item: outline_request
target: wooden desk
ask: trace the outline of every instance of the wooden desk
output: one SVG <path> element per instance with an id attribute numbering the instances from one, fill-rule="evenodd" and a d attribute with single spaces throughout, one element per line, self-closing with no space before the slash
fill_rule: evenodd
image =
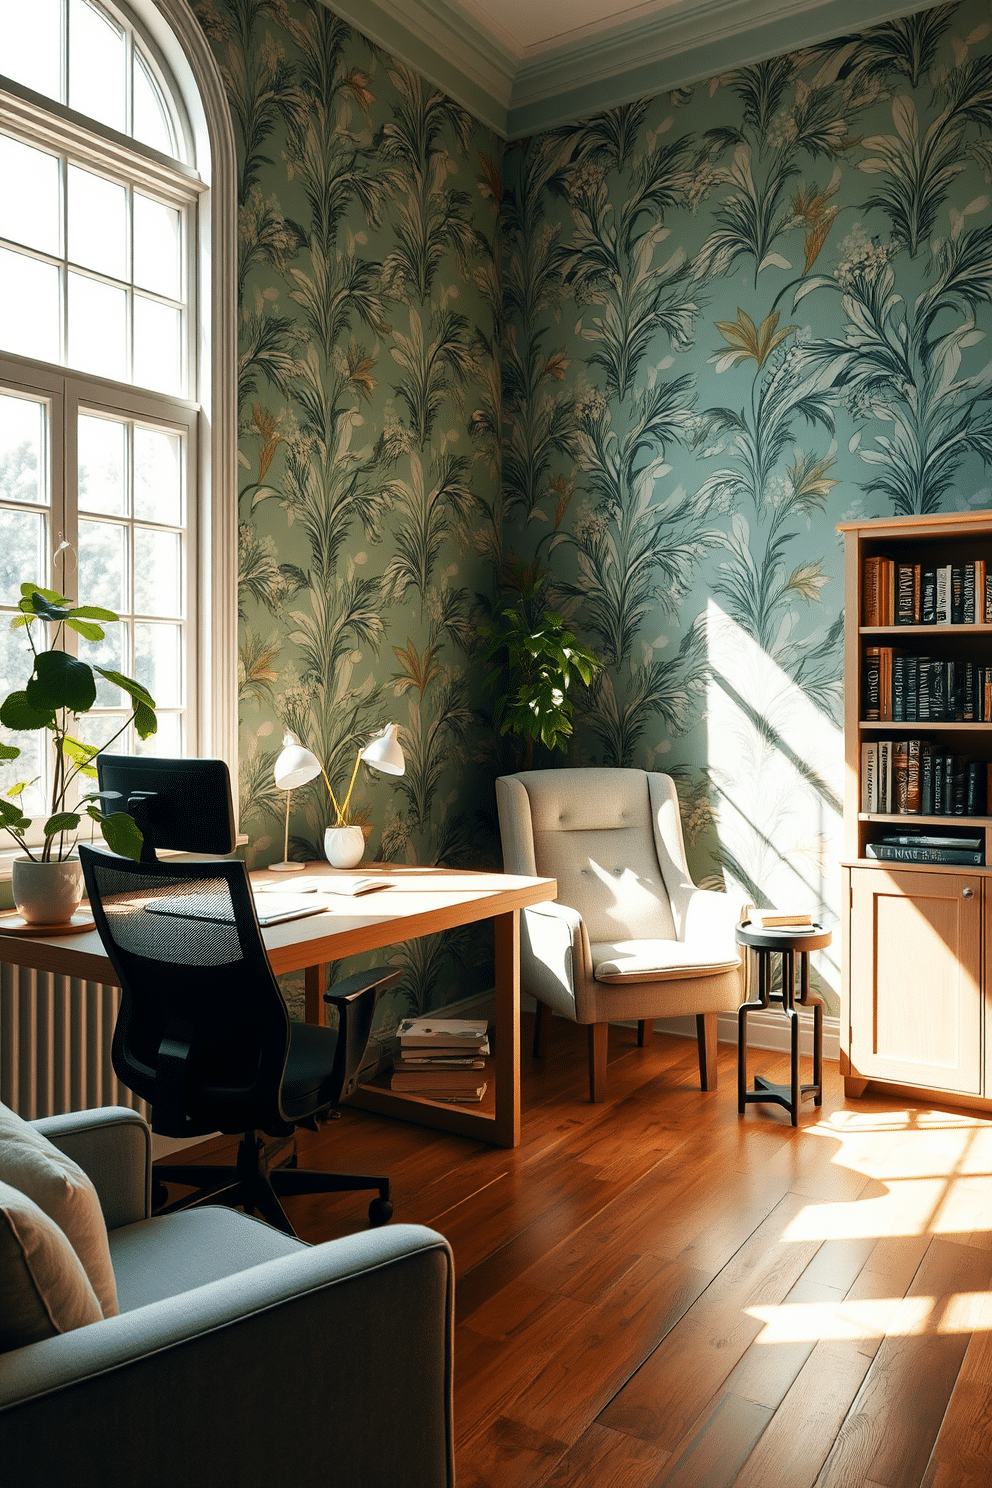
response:
<path id="1" fill-rule="evenodd" d="M 378 865 L 357 870 L 364 875 L 378 874 L 396 885 L 360 897 L 330 896 L 323 914 L 270 926 L 262 931 L 270 962 L 276 975 L 304 970 L 307 1022 L 320 1022 L 324 1019 L 327 963 L 486 919 L 494 920 L 496 996 L 493 1064 L 496 1100 L 488 1110 L 432 1103 L 371 1086 L 361 1088 L 349 1103 L 504 1147 L 516 1146 L 520 1139 L 520 1040 L 519 909 L 554 898 L 558 889 L 554 880 L 445 869 Z M 0 934 L 0 961 L 114 986 L 119 983 L 95 930 L 78 936 L 31 938 Z M 284 892 L 294 891 L 290 876 L 262 872 L 251 875 L 254 883 L 271 882 Z M 326 863 L 307 866 L 307 876 L 335 873 Z"/>

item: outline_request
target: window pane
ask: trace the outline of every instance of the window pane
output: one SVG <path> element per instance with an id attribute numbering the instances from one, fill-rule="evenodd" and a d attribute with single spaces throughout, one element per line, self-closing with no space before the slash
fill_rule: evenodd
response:
<path id="1" fill-rule="evenodd" d="M 134 283 L 144 288 L 173 299 L 180 298 L 181 284 L 180 268 L 181 218 L 178 210 L 135 192 L 134 201 Z"/>
<path id="2" fill-rule="evenodd" d="M 0 35 L 3 39 L 1 72 L 25 86 L 56 100 L 61 100 L 61 0 L 31 0 L 30 5 L 23 0 L 0 0 Z"/>
<path id="3" fill-rule="evenodd" d="M 102 9 L 83 0 L 70 0 L 69 43 L 69 107 L 119 131 L 126 132 L 125 91 L 125 35 Z"/>
<path id="4" fill-rule="evenodd" d="M 159 88 L 139 55 L 135 51 L 133 79 L 133 103 L 134 119 L 133 134 L 135 138 L 173 158 L 179 158 L 179 152 L 174 132 Z"/>
<path id="5" fill-rule="evenodd" d="M 119 731 L 129 715 L 123 712 L 119 714 L 87 714 L 77 719 L 77 731 L 75 736 L 83 742 L 103 749 L 112 744 L 113 752 L 128 753 L 134 732 L 129 728 L 120 736 Z M 123 696 L 119 688 L 112 689 L 118 699 Z M 101 841 L 98 828 L 96 842 Z M 92 782 L 92 788 L 96 789 L 96 782 Z"/>
<path id="6" fill-rule="evenodd" d="M 124 515 L 125 510 L 126 488 L 126 424 L 113 420 L 80 415 L 78 421 L 78 500 L 81 509 L 106 514 Z"/>
<path id="7" fill-rule="evenodd" d="M 69 273 L 69 364 L 81 370 L 123 381 L 127 375 L 127 308 L 125 291 L 76 274 Z"/>
<path id="8" fill-rule="evenodd" d="M 47 411 L 45 404 L 31 399 L 0 395 L 0 500 L 36 503 L 48 501 L 48 480 L 45 462 Z"/>
<path id="9" fill-rule="evenodd" d="M 179 526 L 183 520 L 182 479 L 182 441 L 179 435 L 160 430 L 136 427 L 134 433 L 134 457 L 135 469 L 134 514 L 137 518 Z"/>
<path id="10" fill-rule="evenodd" d="M 139 755 L 166 758 L 179 757 L 185 754 L 185 743 L 183 721 L 182 717 L 174 713 L 157 713 L 157 732 L 145 741 L 135 737 L 133 752 Z M 154 689 L 150 688 L 153 696 L 155 696 Z"/>
<path id="11" fill-rule="evenodd" d="M 68 256 L 70 261 L 114 278 L 123 279 L 127 278 L 128 207 L 126 190 L 123 186 L 71 165 L 68 171 Z"/>
<path id="12" fill-rule="evenodd" d="M 79 567 L 79 594 L 84 597 L 84 603 L 102 606 L 118 613 L 125 609 L 124 588 L 125 558 L 125 529 L 117 524 L 80 520 L 78 531 Z"/>
<path id="13" fill-rule="evenodd" d="M 58 363 L 60 359 L 60 285 L 58 268 L 0 247 L 0 282 L 3 286 L 3 313 L 0 317 L 0 348 L 42 361 Z"/>
<path id="14" fill-rule="evenodd" d="M 181 642 L 181 627 L 170 626 L 135 624 L 135 678 L 146 687 L 159 706 L 176 707 L 182 705 Z"/>
<path id="15" fill-rule="evenodd" d="M 134 609 L 136 613 L 166 617 L 178 617 L 182 614 L 181 589 L 181 540 L 179 534 L 159 532 L 137 526 L 134 531 Z"/>
<path id="16" fill-rule="evenodd" d="M 0 236 L 52 255 L 58 255 L 61 248 L 59 158 L 0 134 L 0 179 L 4 183 L 0 195 Z"/>
<path id="17" fill-rule="evenodd" d="M 104 641 L 94 644 L 88 644 L 81 658 L 91 665 L 127 674 L 125 663 L 125 650 L 128 637 L 127 623 L 106 623 Z M 96 680 L 97 684 L 96 706 L 103 708 L 120 708 L 123 693 L 120 688 L 98 676 Z M 85 603 L 91 602 L 82 592 L 80 598 Z"/>
<path id="18" fill-rule="evenodd" d="M 0 603 L 17 607 L 21 599 L 20 584 L 34 580 L 43 584 L 46 571 L 46 515 L 41 511 L 0 509 Z"/>
<path id="19" fill-rule="evenodd" d="M 180 311 L 134 294 L 134 370 L 133 381 L 136 385 L 164 393 L 178 395 L 183 391 L 180 363 L 180 338 L 181 316 Z"/>

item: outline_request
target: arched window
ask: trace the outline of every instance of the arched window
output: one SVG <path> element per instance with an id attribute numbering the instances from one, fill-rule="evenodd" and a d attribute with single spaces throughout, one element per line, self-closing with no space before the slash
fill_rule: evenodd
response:
<path id="1" fill-rule="evenodd" d="M 113 747 L 167 754 L 218 754 L 236 763 L 236 534 L 235 487 L 234 158 L 229 116 L 215 64 L 185 0 L 125 7 L 101 0 L 0 0 L 0 181 L 0 563 L 0 611 L 12 614 L 22 581 L 33 580 L 121 614 L 123 625 L 109 628 L 102 663 L 139 678 L 156 698 L 160 728 L 152 741 L 119 738 Z M 88 743 L 102 744 L 119 730 L 126 700 L 109 687 L 89 721 Z M 23 650 L 15 666 L 9 628 L 0 629 L 0 688 L 24 681 Z M 47 763 L 38 747 L 36 799 L 25 805 L 41 812 Z"/>

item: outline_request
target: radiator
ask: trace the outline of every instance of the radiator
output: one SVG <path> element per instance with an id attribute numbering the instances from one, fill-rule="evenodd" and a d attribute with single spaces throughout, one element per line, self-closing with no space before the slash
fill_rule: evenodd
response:
<path id="1" fill-rule="evenodd" d="M 120 994 L 118 988 L 0 963 L 0 1100 L 26 1119 L 106 1105 L 125 1105 L 149 1117 L 149 1107 L 118 1080 L 111 1062 L 111 1045 Z"/>

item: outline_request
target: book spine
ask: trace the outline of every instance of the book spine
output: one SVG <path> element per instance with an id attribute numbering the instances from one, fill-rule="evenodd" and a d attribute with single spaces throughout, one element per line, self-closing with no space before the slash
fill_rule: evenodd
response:
<path id="1" fill-rule="evenodd" d="M 962 695 L 962 720 L 968 722 L 975 721 L 974 701 L 975 697 L 975 663 L 966 660 L 963 664 Z"/>
<path id="2" fill-rule="evenodd" d="M 862 748 L 862 785 L 861 810 L 865 813 L 874 813 L 877 809 L 877 745 L 873 743 L 863 743 Z"/>
<path id="3" fill-rule="evenodd" d="M 951 565 L 951 589 L 950 624 L 963 624 L 963 597 L 964 565 Z"/>
<path id="4" fill-rule="evenodd" d="M 863 573 L 862 614 L 862 624 L 866 626 L 877 626 L 881 624 L 881 605 L 880 592 L 882 559 L 878 557 L 869 557 L 864 560 Z"/>
<path id="5" fill-rule="evenodd" d="M 934 753 L 933 746 L 928 742 L 924 741 L 921 746 L 920 757 L 920 811 L 922 815 L 928 816 L 934 814 Z"/>
<path id="6" fill-rule="evenodd" d="M 986 566 L 985 589 L 985 602 L 984 607 L 985 623 L 992 623 L 992 572 Z"/>
<path id="7" fill-rule="evenodd" d="M 905 656 L 897 653 L 893 656 L 892 669 L 892 721 L 901 722 L 906 721 L 906 679 Z"/>
<path id="8" fill-rule="evenodd" d="M 963 565 L 962 586 L 962 623 L 975 625 L 976 605 L 976 565 L 973 561 Z"/>
<path id="9" fill-rule="evenodd" d="M 966 814 L 966 779 L 967 775 L 966 762 L 961 756 L 956 755 L 951 757 L 952 765 L 952 781 L 950 797 L 952 814 L 962 816 Z"/>
<path id="10" fill-rule="evenodd" d="M 945 624 L 950 623 L 951 608 L 951 570 L 949 566 L 941 566 L 936 569 L 936 589 L 935 624 Z"/>
<path id="11" fill-rule="evenodd" d="M 974 564 L 975 576 L 975 623 L 980 625 L 986 622 L 986 600 L 987 566 L 985 560 L 977 559 Z"/>
<path id="12" fill-rule="evenodd" d="M 880 624 L 890 626 L 895 625 L 895 577 L 894 572 L 895 566 L 893 560 L 884 557 L 881 561 L 880 596 Z"/>
<path id="13" fill-rule="evenodd" d="M 904 847 L 870 843 L 866 845 L 866 856 L 883 860 L 903 862 L 957 864 L 980 866 L 984 865 L 984 854 L 979 850 L 965 850 L 946 848 L 935 848 L 908 846 Z"/>
<path id="14" fill-rule="evenodd" d="M 894 814 L 908 814 L 909 765 L 908 740 L 902 739 L 893 742 L 893 772 L 892 806 Z"/>
<path id="15" fill-rule="evenodd" d="M 976 760 L 969 760 L 966 767 L 966 785 L 965 814 L 969 816 L 977 816 L 983 814 L 983 806 L 984 770 L 981 762 Z"/>
<path id="16" fill-rule="evenodd" d="M 881 681 L 881 664 L 880 647 L 866 647 L 864 657 L 864 697 L 862 714 L 865 721 L 879 721 L 881 716 L 880 709 Z"/>
<path id="17" fill-rule="evenodd" d="M 881 647 L 880 652 L 880 721 L 891 721 L 893 716 L 892 709 L 892 679 L 893 651 L 891 647 Z"/>
<path id="18" fill-rule="evenodd" d="M 880 740 L 877 744 L 877 810 L 882 813 L 889 814 L 892 810 L 892 740 Z"/>
<path id="19" fill-rule="evenodd" d="M 917 738 L 907 740 L 907 770 L 906 809 L 909 814 L 920 814 L 920 753 L 921 741 Z"/>
<path id="20" fill-rule="evenodd" d="M 944 767 L 944 755 L 935 754 L 933 762 L 933 816 L 945 816 L 944 789 L 945 772 Z"/>
<path id="21" fill-rule="evenodd" d="M 915 655 L 910 655 L 905 658 L 905 713 L 906 721 L 918 721 L 919 675 L 919 657 Z"/>
<path id="22" fill-rule="evenodd" d="M 936 620 L 936 567 L 927 566 L 922 569 L 921 578 L 921 596 L 920 619 L 922 624 L 934 624 Z"/>
<path id="23" fill-rule="evenodd" d="M 929 658 L 921 657 L 918 663 L 918 677 L 917 718 L 921 721 L 929 721 L 932 716 L 931 691 L 931 676 L 933 668 L 933 663 Z"/>
<path id="24" fill-rule="evenodd" d="M 914 623 L 914 564 L 898 563 L 895 571 L 896 591 L 896 614 L 895 619 L 897 625 L 908 625 Z"/>

